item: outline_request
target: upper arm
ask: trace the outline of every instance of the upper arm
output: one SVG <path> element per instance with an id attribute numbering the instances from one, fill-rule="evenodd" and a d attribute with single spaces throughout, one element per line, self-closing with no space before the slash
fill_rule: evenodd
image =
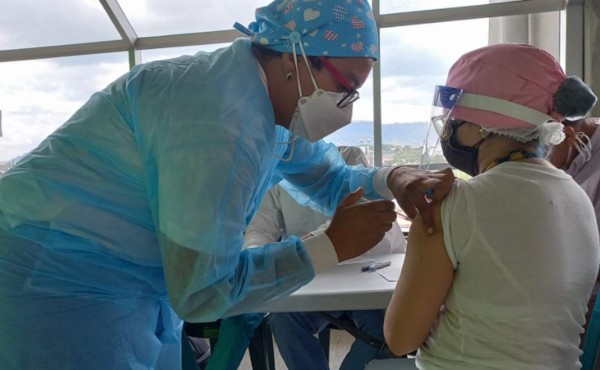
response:
<path id="1" fill-rule="evenodd" d="M 398 355 L 411 352 L 420 347 L 427 337 L 436 319 L 440 309 L 453 282 L 454 272 L 452 264 L 445 247 L 440 214 L 441 204 L 435 205 L 435 234 L 429 236 L 425 231 L 422 219 L 418 216 L 412 223 L 408 237 L 408 244 L 404 263 L 400 277 L 387 310 L 384 325 L 385 338 L 391 350 Z"/>
<path id="2" fill-rule="evenodd" d="M 373 177 L 379 168 L 365 168 L 361 166 L 347 166 L 339 151 L 334 145 L 319 141 L 312 143 L 299 138 L 295 143 L 294 155 L 291 161 L 278 163 L 277 169 L 284 180 L 281 184 L 288 194 L 294 198 L 299 204 L 308 206 L 324 214 L 331 216 L 341 201 L 346 195 L 360 187 L 364 189 L 366 199 L 382 199 L 381 195 L 375 190 L 373 183 Z"/>

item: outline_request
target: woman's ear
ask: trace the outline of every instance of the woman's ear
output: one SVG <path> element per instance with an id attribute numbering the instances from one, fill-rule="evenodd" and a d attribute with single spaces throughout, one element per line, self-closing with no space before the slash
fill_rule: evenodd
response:
<path id="1" fill-rule="evenodd" d="M 290 73 L 295 77 L 298 72 L 297 73 L 296 67 L 294 61 L 294 55 L 291 53 L 282 53 L 281 58 L 281 63 L 282 75 L 287 77 Z M 298 63 L 301 63 L 301 58 L 298 58 Z"/>

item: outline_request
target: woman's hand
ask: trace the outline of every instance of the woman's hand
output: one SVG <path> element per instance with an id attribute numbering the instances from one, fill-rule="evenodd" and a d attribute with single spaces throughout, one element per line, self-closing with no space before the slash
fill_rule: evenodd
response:
<path id="1" fill-rule="evenodd" d="M 361 188 L 349 194 L 341 203 L 336 210 L 329 226 L 325 232 L 331 241 L 335 249 L 340 262 L 361 255 L 373 247 L 382 240 L 386 232 L 391 229 L 393 223 L 396 219 L 396 213 L 394 209 L 394 203 L 388 200 L 379 200 L 363 203 L 359 203 L 364 193 L 364 189 Z"/>
<path id="2" fill-rule="evenodd" d="M 450 191 L 454 183 L 455 178 L 452 170 L 448 168 L 440 171 L 432 172 L 415 169 L 407 167 L 397 167 L 388 175 L 387 183 L 399 205 L 410 219 L 414 219 L 420 213 L 428 234 L 433 234 L 435 230 L 432 204 L 441 201 Z"/>

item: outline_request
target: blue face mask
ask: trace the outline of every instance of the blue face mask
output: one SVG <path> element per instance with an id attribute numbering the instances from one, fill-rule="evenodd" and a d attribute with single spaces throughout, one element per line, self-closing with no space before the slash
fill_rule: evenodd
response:
<path id="1" fill-rule="evenodd" d="M 466 122 L 464 121 L 452 120 L 448 120 L 443 133 L 440 137 L 440 142 L 443 154 L 450 165 L 472 176 L 479 174 L 478 155 L 479 147 L 486 138 L 483 138 L 473 146 L 466 146 L 459 144 L 456 138 L 456 133 L 459 126 Z"/>

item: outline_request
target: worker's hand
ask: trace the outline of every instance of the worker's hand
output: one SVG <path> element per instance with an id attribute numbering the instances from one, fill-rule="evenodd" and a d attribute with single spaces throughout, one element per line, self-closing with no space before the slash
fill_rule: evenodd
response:
<path id="1" fill-rule="evenodd" d="M 392 225 L 396 218 L 396 213 L 394 210 L 394 203 L 388 200 L 379 200 L 363 203 L 359 203 L 364 193 L 364 189 L 360 188 L 347 196 L 337 208 L 329 226 L 325 232 L 333 244 L 340 262 L 360 255 L 372 248 L 384 237 L 385 232 L 391 229 Z"/>
<path id="2" fill-rule="evenodd" d="M 453 186 L 455 178 L 452 170 L 448 168 L 440 171 L 432 172 L 405 167 L 396 167 L 390 174 L 387 180 L 388 187 L 392 192 L 399 205 L 410 219 L 414 219 L 420 213 L 428 234 L 433 234 L 435 230 L 434 226 L 433 203 L 441 201 L 446 196 Z"/>

